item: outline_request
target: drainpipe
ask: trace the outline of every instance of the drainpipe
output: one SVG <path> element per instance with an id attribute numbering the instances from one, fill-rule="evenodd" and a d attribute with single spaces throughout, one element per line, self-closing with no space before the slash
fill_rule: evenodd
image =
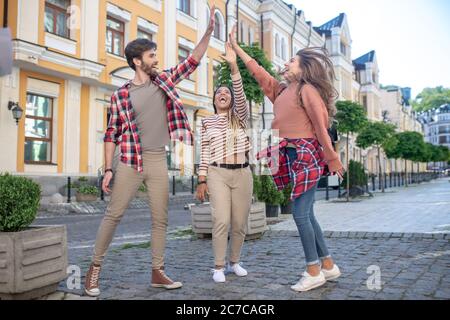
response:
<path id="1" fill-rule="evenodd" d="M 240 26 L 239 25 L 239 0 L 236 0 L 236 21 L 237 27 L 236 40 L 239 41 L 238 39 L 239 39 Z"/>
<path id="2" fill-rule="evenodd" d="M 261 14 L 260 17 L 260 45 L 262 50 L 264 50 L 264 42 L 263 23 L 263 14 Z M 262 128 L 264 131 L 265 127 L 265 100 L 263 97 L 262 108 Z"/>
<path id="3" fill-rule="evenodd" d="M 225 13 L 226 18 L 225 16 L 225 18 L 226 22 L 225 20 L 226 26 L 226 41 L 228 41 L 229 28 L 228 21 L 228 9 L 229 1 L 231 0 L 227 0 L 226 2 Z"/>
<path id="4" fill-rule="evenodd" d="M 293 30 L 291 36 L 291 50 L 292 54 L 291 57 L 295 55 L 296 53 L 294 51 L 294 43 L 293 39 L 294 41 L 294 36 L 296 28 L 297 18 L 297 11 L 294 7 L 294 23 Z"/>
<path id="5" fill-rule="evenodd" d="M 4 9 L 3 16 L 3 27 L 6 28 L 8 27 L 8 0 L 5 0 L 4 2 L 4 6 L 3 11 Z"/>

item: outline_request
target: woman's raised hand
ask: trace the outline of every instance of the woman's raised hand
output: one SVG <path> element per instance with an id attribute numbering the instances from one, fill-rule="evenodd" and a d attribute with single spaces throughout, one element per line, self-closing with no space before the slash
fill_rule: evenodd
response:
<path id="1" fill-rule="evenodd" d="M 229 34 L 229 41 L 233 48 L 234 49 L 235 49 L 239 46 L 236 39 L 237 28 L 237 24 L 235 24 L 232 29 L 230 33 Z"/>
<path id="2" fill-rule="evenodd" d="M 225 54 L 222 55 L 222 58 L 229 64 L 235 64 L 237 60 L 237 57 L 235 52 L 230 42 L 229 41 L 225 43 Z"/>

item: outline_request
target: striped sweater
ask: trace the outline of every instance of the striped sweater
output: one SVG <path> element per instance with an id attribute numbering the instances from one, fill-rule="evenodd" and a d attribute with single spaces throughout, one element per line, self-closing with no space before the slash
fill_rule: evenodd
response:
<path id="1" fill-rule="evenodd" d="M 240 128 L 237 135 L 237 143 L 231 148 L 227 147 L 227 134 L 231 136 L 231 130 L 229 129 L 228 116 L 215 114 L 202 120 L 201 131 L 201 149 L 200 162 L 198 176 L 206 176 L 208 171 L 209 164 L 235 154 L 245 153 L 251 149 L 251 145 L 246 132 L 249 115 L 249 110 L 247 105 L 241 77 L 239 73 L 231 75 L 234 94 L 234 103 L 232 107 L 232 112 L 238 117 L 240 124 Z"/>

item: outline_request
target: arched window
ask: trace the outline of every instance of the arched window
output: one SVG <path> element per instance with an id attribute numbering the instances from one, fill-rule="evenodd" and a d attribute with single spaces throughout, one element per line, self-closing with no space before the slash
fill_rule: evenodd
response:
<path id="1" fill-rule="evenodd" d="M 286 42 L 284 38 L 282 38 L 281 43 L 281 56 L 283 60 L 286 60 L 286 53 L 287 49 L 286 46 Z"/>
<path id="2" fill-rule="evenodd" d="M 219 10 L 216 10 L 215 15 L 215 22 L 214 37 L 217 39 L 224 41 L 225 39 L 225 22 L 224 18 L 222 14 Z"/>
<path id="3" fill-rule="evenodd" d="M 275 55 L 278 57 L 280 57 L 280 41 L 279 36 L 277 33 L 275 36 Z"/>

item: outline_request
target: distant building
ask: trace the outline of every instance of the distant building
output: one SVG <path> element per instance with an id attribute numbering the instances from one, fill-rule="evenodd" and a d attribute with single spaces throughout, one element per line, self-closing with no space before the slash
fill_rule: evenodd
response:
<path id="1" fill-rule="evenodd" d="M 397 132 L 414 131 L 423 134 L 423 129 L 421 124 L 417 118 L 417 114 L 412 108 L 410 101 L 411 101 L 411 89 L 407 87 L 403 88 L 391 85 L 392 86 L 386 86 L 381 88 L 381 106 L 382 120 L 386 122 L 394 124 L 397 128 Z M 387 161 L 387 171 L 404 171 L 404 160 L 398 160 L 396 161 L 391 159 Z M 408 167 L 408 171 L 415 170 L 417 169 L 412 167 L 412 162 L 407 160 Z M 426 166 L 421 164 L 419 169 L 425 170 Z"/>
<path id="2" fill-rule="evenodd" d="M 419 114 L 419 121 L 424 125 L 425 139 L 426 141 L 434 145 L 442 145 L 446 146 L 450 149 L 450 104 L 444 104 L 438 108 L 424 112 Z M 439 166 L 442 168 L 448 168 L 448 164 L 443 163 Z"/>

